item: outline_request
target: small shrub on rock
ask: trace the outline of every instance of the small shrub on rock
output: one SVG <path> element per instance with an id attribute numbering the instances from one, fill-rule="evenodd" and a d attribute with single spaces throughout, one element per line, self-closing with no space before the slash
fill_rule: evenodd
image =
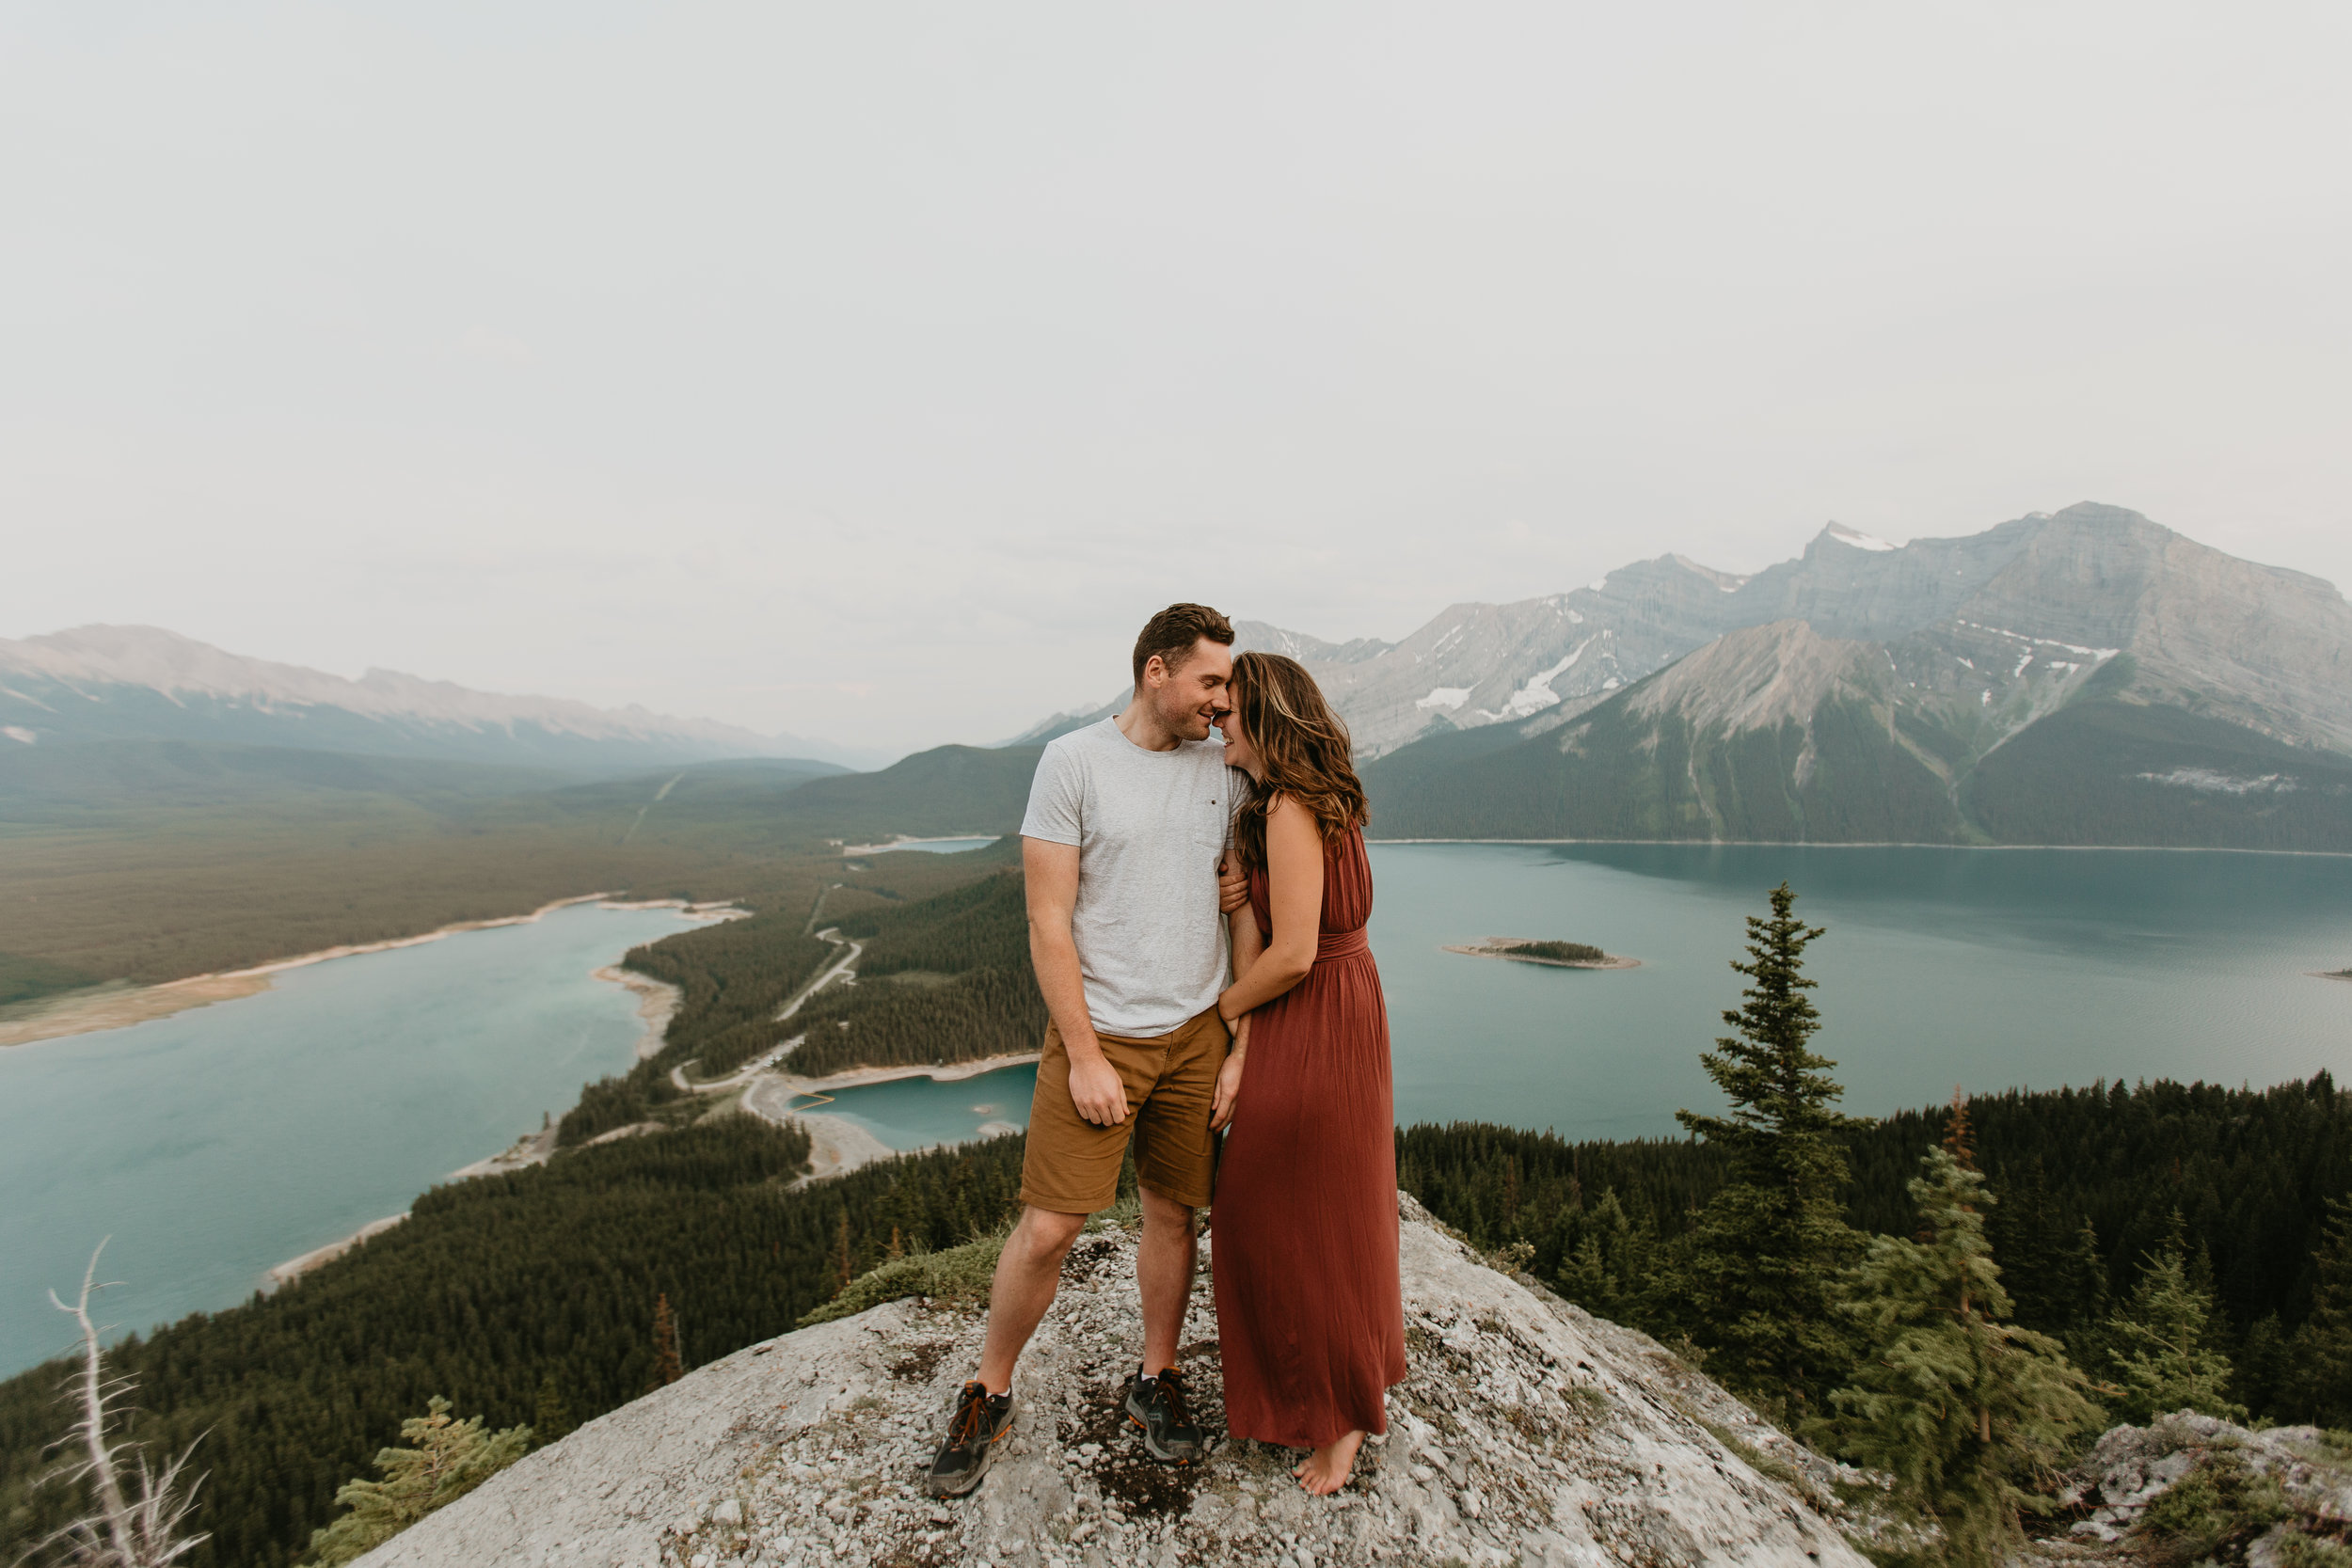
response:
<path id="1" fill-rule="evenodd" d="M 2277 1481 L 2251 1468 L 2239 1451 L 2217 1448 L 2202 1455 L 2189 1473 L 2149 1506 L 2138 1527 L 2182 1562 L 2196 1562 L 2229 1544 L 2248 1542 L 2294 1512 Z"/>

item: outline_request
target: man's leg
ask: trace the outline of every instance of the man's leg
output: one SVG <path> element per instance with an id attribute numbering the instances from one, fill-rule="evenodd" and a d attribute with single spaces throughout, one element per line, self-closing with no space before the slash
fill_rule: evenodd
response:
<path id="1" fill-rule="evenodd" d="M 1066 1254 L 1085 1226 L 1087 1215 L 1061 1213 L 1025 1205 L 1022 1217 L 1006 1242 L 993 1275 L 988 1328 L 977 1377 L 993 1395 L 1009 1390 L 1017 1360 L 1055 1297 Z"/>
<path id="2" fill-rule="evenodd" d="M 1194 1210 L 1144 1187 L 1140 1192 L 1143 1226 L 1137 1257 L 1137 1275 L 1144 1330 L 1143 1373 L 1151 1377 L 1175 1365 L 1195 1272 L 1197 1245 Z"/>

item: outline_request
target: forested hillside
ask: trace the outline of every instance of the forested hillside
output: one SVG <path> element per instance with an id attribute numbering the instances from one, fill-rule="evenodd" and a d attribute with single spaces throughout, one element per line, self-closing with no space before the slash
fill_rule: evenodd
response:
<path id="1" fill-rule="evenodd" d="M 1030 964 L 1023 884 L 1018 872 L 1006 871 L 955 892 L 898 909 L 881 910 L 842 922 L 842 932 L 866 941 L 857 985 L 822 993 L 793 1022 L 805 1038 L 785 1063 L 795 1073 L 817 1076 L 852 1067 L 958 1062 L 1037 1051 L 1047 1019 Z"/>
<path id="2" fill-rule="evenodd" d="M 531 1421 L 536 1389 L 552 1374 L 574 1418 L 584 1418 L 642 1393 L 651 1362 L 653 1301 L 665 1292 L 676 1311 L 687 1366 L 780 1330 L 898 1246 L 950 1246 L 1009 1214 L 1018 1178 L 1018 1137 L 874 1167 L 795 1192 L 783 1189 L 804 1152 L 799 1140 L 746 1117 L 568 1153 L 548 1168 L 435 1190 L 406 1224 L 285 1291 L 128 1343 L 117 1365 L 143 1381 L 141 1434 L 177 1441 L 209 1427 L 206 1525 L 223 1537 L 198 1563 L 287 1564 L 327 1513 L 333 1490 L 436 1391 L 501 1426 Z M 1990 1233 L 2021 1319 L 2096 1353 L 2086 1333 L 2130 1294 L 2179 1212 L 2191 1259 L 2224 1306 L 2235 1398 L 2280 1419 L 2309 1419 L 2314 1397 L 2289 1349 L 2312 1311 L 2313 1249 L 2329 1198 L 2352 1189 L 2352 1106 L 2326 1077 L 2260 1092 L 2164 1084 L 1979 1098 L 1968 1107 L 1995 1196 Z M 1399 1132 L 1400 1183 L 1490 1251 L 1525 1243 L 1525 1266 L 1597 1312 L 1677 1335 L 1682 1326 L 1652 1291 L 1661 1253 L 1721 1185 L 1723 1162 L 1708 1146 L 1680 1141 L 1568 1144 L 1548 1134 L 1468 1123 Z M 1852 1134 L 1849 1218 L 1864 1230 L 1904 1230 L 1912 1212 L 1903 1186 L 1948 1125 L 1943 1108 L 1902 1114 Z M 0 1384 L 0 1546 L 17 1541 L 59 1505 L 32 1499 L 39 1448 L 57 1434 L 55 1367 Z"/>
<path id="3" fill-rule="evenodd" d="M 744 1117 L 566 1154 L 548 1166 L 437 1188 L 418 1200 L 408 1221 L 280 1292 L 125 1342 L 109 1356 L 110 1370 L 138 1382 L 134 1436 L 171 1449 L 203 1435 L 197 1465 L 208 1475 L 195 1526 L 214 1535 L 185 1560 L 199 1568 L 277 1568 L 294 1561 L 333 1511 L 333 1495 L 438 1393 L 498 1428 L 533 1421 L 538 1390 L 550 1377 L 573 1418 L 583 1420 L 644 1393 L 654 1373 L 656 1298 L 667 1296 L 686 1367 L 782 1331 L 893 1246 L 951 1246 L 997 1223 L 1013 1202 L 1021 1149 L 1017 1138 L 870 1167 L 811 1188 L 788 1190 L 807 1153 L 805 1136 Z M 35 1485 L 64 1421 L 55 1364 L 0 1383 L 0 1557 L 8 1560 L 66 1515 L 72 1493 Z"/>
<path id="4" fill-rule="evenodd" d="M 597 893 L 807 907 L 826 881 L 921 879 L 921 871 L 841 872 L 839 844 L 906 836 L 1014 831 L 1037 751 L 939 748 L 868 775 L 782 759 L 718 762 L 573 784 L 544 770 L 272 748 L 123 740 L 51 748 L 0 746 L 0 1006 L 109 980 L 145 985 L 322 950 L 411 936 L 454 923 L 517 915 L 554 900 Z"/>
<path id="5" fill-rule="evenodd" d="M 2164 1082 L 1975 1097 L 1968 1101 L 1978 1160 L 1995 1199 L 1986 1224 L 2020 1323 L 2095 1350 L 2087 1338 L 2137 1284 L 2179 1221 L 2189 1258 L 2224 1310 L 2222 1340 L 2238 1372 L 2237 1398 L 2281 1421 L 2312 1419 L 2319 1392 L 2299 1379 L 2286 1348 L 2312 1315 L 2317 1249 L 2332 1199 L 2352 1195 L 2352 1100 L 2325 1075 L 2260 1091 Z M 1480 1124 L 1415 1127 L 1399 1132 L 1400 1183 L 1486 1249 L 1527 1243 L 1531 1269 L 1597 1312 L 1672 1336 L 1679 1330 L 1674 1307 L 1650 1291 L 1662 1247 L 1681 1235 L 1724 1178 L 1719 1150 L 1686 1140 L 1569 1144 L 1550 1135 Z M 1923 1150 L 1945 1138 L 1951 1112 L 1942 1108 L 1896 1114 L 1846 1136 L 1855 1180 L 1845 1207 L 1851 1225 L 1866 1232 L 1905 1233 L 1912 1217 L 1906 1190 Z"/>
<path id="6" fill-rule="evenodd" d="M 777 1016 L 785 1004 L 841 953 L 837 944 L 816 936 L 831 909 L 847 909 L 841 919 L 864 931 L 902 917 L 912 934 L 956 925 L 959 914 L 1012 853 L 1009 844 L 949 857 L 901 852 L 819 883 L 804 903 L 793 898 L 806 884 L 766 896 L 752 918 L 684 931 L 629 951 L 624 966 L 679 988 L 680 1002 L 659 1052 L 625 1071 L 585 1086 L 579 1103 L 561 1120 L 559 1143 L 570 1148 L 615 1129 L 654 1118 L 695 1115 L 699 1107 L 675 1085 L 673 1071 L 686 1070 L 704 1080 L 723 1076 L 808 1029 L 816 1004 L 787 1020 Z M 911 1026 L 930 1015 L 908 1014 Z M 1027 982 L 1025 949 L 1020 977 Z"/>

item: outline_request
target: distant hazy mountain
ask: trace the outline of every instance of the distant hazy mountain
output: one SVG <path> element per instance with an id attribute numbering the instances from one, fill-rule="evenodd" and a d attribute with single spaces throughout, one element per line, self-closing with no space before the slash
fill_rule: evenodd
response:
<path id="1" fill-rule="evenodd" d="M 1257 650 L 1282 654 L 1311 665 L 1328 681 L 1331 669 L 1372 658 L 1388 650 L 1391 645 L 1371 639 L 1359 639 L 1346 643 L 1333 643 L 1261 622 L 1245 620 L 1233 622 L 1236 636 L 1234 651 Z M 1100 705 L 1090 709 L 1058 713 L 995 745 L 1001 748 L 1035 746 L 1112 716 L 1123 709 L 1132 697 L 1132 687 L 1122 687 Z"/>
<path id="2" fill-rule="evenodd" d="M 1040 746 L 1060 736 L 1097 722 L 1120 711 L 1132 696 L 1131 689 L 1122 689 L 1117 695 L 1098 707 L 1087 710 L 1057 713 L 1013 736 L 993 744 L 997 749 Z"/>
<path id="3" fill-rule="evenodd" d="M 567 700 L 497 695 L 384 670 L 371 670 L 358 681 L 310 669 L 244 657 L 157 627 L 92 626 L 13 641 L 0 639 L 0 747 L 125 740 L 173 740 L 541 767 L 596 774 L 719 757 L 790 756 L 855 764 L 871 760 L 802 736 L 765 736 L 716 721 L 668 717 L 636 706 L 612 711 Z"/>
<path id="4" fill-rule="evenodd" d="M 2088 504 L 2018 519 L 1975 536 L 1891 546 L 1831 528 L 1802 557 L 1744 580 L 1713 576 L 1717 599 L 1675 590 L 1674 557 L 1611 576 L 1610 590 L 1638 572 L 1648 590 L 1587 645 L 1631 674 L 1635 627 L 1649 639 L 1639 657 L 1713 624 L 1723 628 L 1661 672 L 1613 690 L 1565 692 L 1557 675 L 1525 716 L 1473 709 L 1476 693 L 1448 707 L 1449 723 L 1368 768 L 1383 836 L 1688 838 L 2197 845 L 2352 850 L 2352 608 L 2324 580 L 2228 557 L 2122 509 Z M 1569 635 L 1542 627 L 1542 606 L 1564 621 L 1581 594 L 1503 607 L 1464 607 L 1459 636 L 1417 634 L 1380 660 L 1317 673 L 1339 690 L 1420 644 L 1426 663 L 1467 685 L 1460 646 L 1483 632 L 1494 647 L 1486 690 Z M 1349 720 L 1378 724 L 1391 708 L 1369 705 Z"/>

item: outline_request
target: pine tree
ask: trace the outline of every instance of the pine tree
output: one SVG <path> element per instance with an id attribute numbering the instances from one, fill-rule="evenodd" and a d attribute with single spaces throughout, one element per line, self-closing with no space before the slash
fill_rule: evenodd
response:
<path id="1" fill-rule="evenodd" d="M 1798 1420 L 1844 1377 L 1853 1355 L 1852 1327 L 1837 1309 L 1843 1272 L 1861 1249 L 1862 1238 L 1845 1221 L 1838 1196 L 1851 1178 L 1839 1132 L 1868 1125 L 1834 1108 L 1843 1089 L 1826 1074 L 1835 1062 L 1811 1053 L 1807 1043 L 1820 1027 L 1819 1013 L 1805 993 L 1818 984 L 1802 974 L 1804 948 L 1825 932 L 1792 916 L 1794 895 L 1785 882 L 1771 893 L 1772 917 L 1748 919 L 1748 960 L 1731 966 L 1750 979 L 1741 1006 L 1722 1015 L 1736 1036 L 1719 1038 L 1702 1063 L 1733 1105 L 1726 1117 L 1677 1112 L 1685 1128 L 1728 1152 L 1731 1178 L 1696 1218 L 1677 1258 L 1676 1287 L 1692 1339 L 1710 1351 L 1708 1371 Z"/>
<path id="2" fill-rule="evenodd" d="M 2126 1420 L 2143 1425 L 2161 1415 L 2186 1408 L 2224 1418 L 2244 1420 L 2248 1411 L 2226 1397 L 2233 1374 L 2232 1364 L 2212 1341 L 2213 1298 L 2192 1280 L 2176 1212 L 2173 1230 L 2161 1249 L 2147 1259 L 2147 1268 L 2123 1307 L 2107 1321 L 2111 1365 L 2122 1386 L 2118 1413 Z"/>
<path id="3" fill-rule="evenodd" d="M 554 1374 L 550 1371 L 545 1375 L 537 1393 L 535 1413 L 532 1427 L 536 1445 L 544 1447 L 559 1440 L 574 1430 L 574 1422 Z"/>
<path id="4" fill-rule="evenodd" d="M 1896 1497 L 1936 1529 L 1947 1560 L 1973 1568 L 1994 1568 L 2023 1542 L 2020 1509 L 2046 1510 L 2032 1485 L 2063 1461 L 2071 1437 L 2099 1418 L 2083 1373 L 2069 1363 L 2058 1340 L 2007 1322 L 2011 1307 L 1986 1239 L 1980 1210 L 1991 1202 L 1983 1179 L 1948 1148 L 1931 1148 L 1909 1188 L 1922 1227 L 1919 1241 L 1879 1235 L 1851 1278 L 1849 1311 L 1869 1344 L 1851 1385 L 1833 1395 L 1836 1417 L 1815 1425 L 1847 1457 L 1894 1476 Z"/>
<path id="5" fill-rule="evenodd" d="M 676 1383 L 683 1373 L 674 1316 L 664 1292 L 658 1295 L 654 1327 L 655 1370 L 647 1392 Z"/>
<path id="6" fill-rule="evenodd" d="M 1597 1314 L 1622 1322 L 1644 1316 L 1638 1291 L 1652 1273 L 1657 1243 L 1655 1225 L 1645 1212 L 1638 1221 L 1629 1214 L 1613 1189 L 1606 1189 L 1589 1209 L 1562 1209 L 1552 1228 L 1560 1260 L 1556 1280 L 1562 1294 Z"/>
<path id="7" fill-rule="evenodd" d="M 350 1511 L 311 1536 L 310 1560 L 315 1568 L 329 1568 L 354 1560 L 428 1513 L 463 1496 L 523 1455 L 531 1446 L 532 1432 L 528 1426 L 485 1433 L 479 1416 L 460 1422 L 451 1418 L 449 1400 L 434 1395 L 426 1416 L 405 1420 L 401 1435 L 412 1446 L 380 1449 L 374 1461 L 383 1480 L 354 1479 L 339 1490 L 335 1502 Z"/>
<path id="8" fill-rule="evenodd" d="M 1976 1170 L 1974 1158 L 1975 1133 L 1968 1113 L 1966 1097 L 1962 1086 L 1955 1085 L 1949 1104 L 1950 1109 L 1941 1145 L 1963 1170 Z"/>
<path id="9" fill-rule="evenodd" d="M 2322 1237 L 2313 1256 L 2314 1277 L 2311 1313 L 2295 1337 L 2295 1361 L 2299 1372 L 2292 1386 L 2280 1389 L 2287 1406 L 2330 1427 L 2352 1426 L 2352 1199 L 2331 1198 Z"/>

